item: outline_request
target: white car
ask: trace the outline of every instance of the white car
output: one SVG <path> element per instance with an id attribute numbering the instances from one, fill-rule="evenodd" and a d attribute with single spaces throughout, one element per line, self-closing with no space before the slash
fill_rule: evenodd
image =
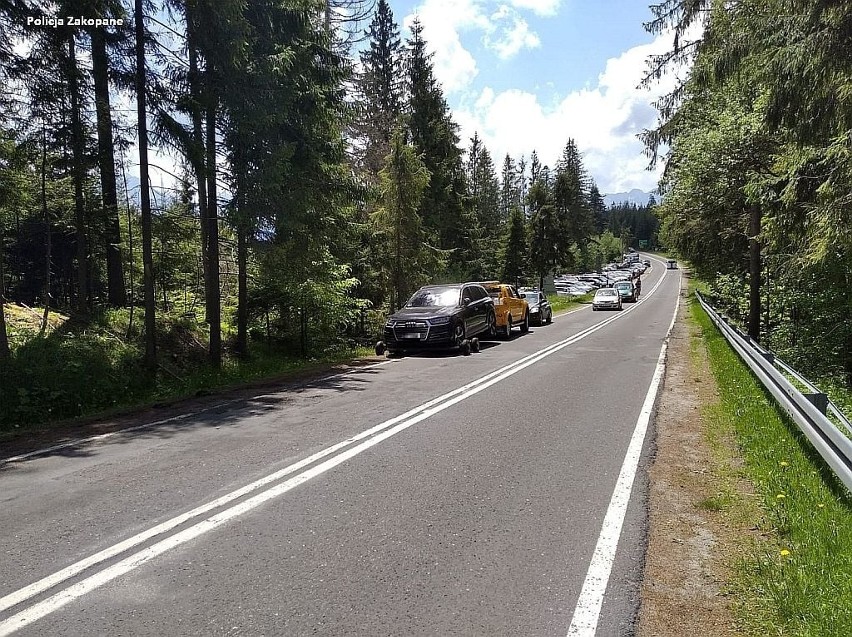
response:
<path id="1" fill-rule="evenodd" d="M 592 307 L 593 311 L 608 309 L 613 309 L 622 310 L 622 303 L 620 293 L 614 288 L 601 288 L 596 293 L 592 303 Z"/>

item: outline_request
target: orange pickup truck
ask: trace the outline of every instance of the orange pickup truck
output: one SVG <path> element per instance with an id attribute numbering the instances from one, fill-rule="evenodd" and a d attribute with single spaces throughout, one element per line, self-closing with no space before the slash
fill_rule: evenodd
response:
<path id="1" fill-rule="evenodd" d="M 519 325 L 522 332 L 528 332 L 530 323 L 528 302 L 517 291 L 513 286 L 495 281 L 487 281 L 482 284 L 494 300 L 494 304 L 497 332 L 502 338 L 507 339 L 511 338 L 511 331 L 514 325 Z"/>

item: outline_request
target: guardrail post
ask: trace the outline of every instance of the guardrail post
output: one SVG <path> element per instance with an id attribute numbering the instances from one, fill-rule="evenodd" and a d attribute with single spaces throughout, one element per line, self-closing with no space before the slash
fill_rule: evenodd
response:
<path id="1" fill-rule="evenodd" d="M 765 352 L 761 352 L 763 356 L 770 364 L 774 364 L 775 360 L 775 356 L 772 352 L 766 351 Z M 823 413 L 825 413 L 824 411 L 823 409 Z"/>
<path id="2" fill-rule="evenodd" d="M 820 392 L 818 393 L 804 393 L 803 396 L 810 402 L 824 415 L 826 415 L 828 404 L 828 398 L 826 394 Z"/>

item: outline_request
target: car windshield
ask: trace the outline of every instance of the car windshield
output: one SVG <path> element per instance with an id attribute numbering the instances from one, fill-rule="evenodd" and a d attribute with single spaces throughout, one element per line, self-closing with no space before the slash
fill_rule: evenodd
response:
<path id="1" fill-rule="evenodd" d="M 450 307 L 458 305 L 460 290 L 457 288 L 431 288 L 420 290 L 413 295 L 406 304 L 405 307 Z"/>
<path id="2" fill-rule="evenodd" d="M 615 289 L 601 289 L 596 292 L 596 297 L 614 297 L 617 293 Z"/>
<path id="3" fill-rule="evenodd" d="M 631 285 L 631 283 L 627 282 L 621 282 L 616 285 L 616 289 L 622 290 L 626 289 L 630 289 Z"/>
<path id="4" fill-rule="evenodd" d="M 537 304 L 539 301 L 539 297 L 538 293 L 526 293 L 522 296 L 531 304 Z"/>

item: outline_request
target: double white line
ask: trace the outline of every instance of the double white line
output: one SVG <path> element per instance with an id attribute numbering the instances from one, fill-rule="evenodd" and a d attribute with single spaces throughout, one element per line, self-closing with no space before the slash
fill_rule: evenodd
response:
<path id="1" fill-rule="evenodd" d="M 93 567 L 122 554 L 152 539 L 165 534 L 192 520 L 258 491 L 258 493 L 126 557 L 24 609 L 0 623 L 0 637 L 4 637 L 57 610 L 69 603 L 170 550 L 204 534 L 315 477 L 341 464 L 402 431 L 478 393 L 590 335 L 628 314 L 653 294 L 665 277 L 661 277 L 646 297 L 630 308 L 562 340 L 362 432 L 228 494 L 175 517 L 75 563 L 32 584 L 0 598 L 1 613 L 57 586 Z M 307 467 L 311 467 L 282 482 L 277 481 Z"/>

